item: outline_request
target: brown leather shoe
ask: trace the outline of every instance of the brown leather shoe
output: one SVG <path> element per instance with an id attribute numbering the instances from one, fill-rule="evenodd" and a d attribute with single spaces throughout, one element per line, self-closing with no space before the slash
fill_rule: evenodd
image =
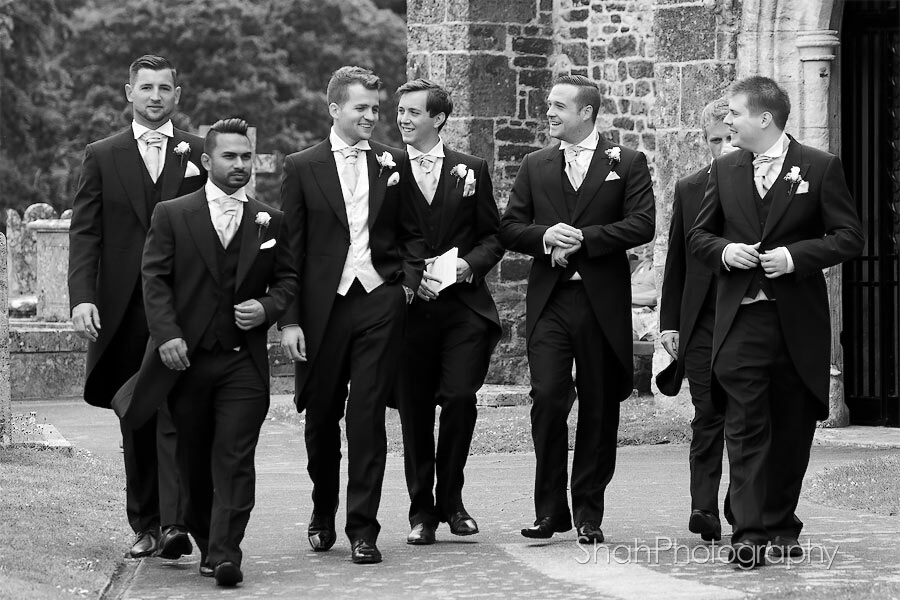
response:
<path id="1" fill-rule="evenodd" d="M 187 530 L 180 526 L 172 525 L 164 528 L 159 541 L 157 556 L 164 559 L 175 560 L 185 555 L 189 555 L 193 552 L 193 547 L 190 541 Z"/>
<path id="2" fill-rule="evenodd" d="M 151 556 L 157 551 L 159 543 L 159 529 L 154 527 L 146 529 L 137 534 L 135 541 L 129 553 L 132 558 L 139 558 Z"/>

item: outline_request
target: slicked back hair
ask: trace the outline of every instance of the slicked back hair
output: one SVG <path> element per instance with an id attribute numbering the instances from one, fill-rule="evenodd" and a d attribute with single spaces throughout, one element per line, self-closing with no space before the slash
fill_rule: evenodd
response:
<path id="1" fill-rule="evenodd" d="M 791 107 L 789 96 L 774 80 L 761 76 L 751 76 L 733 84 L 730 91 L 731 95 L 744 94 L 751 114 L 759 114 L 763 112 L 768 112 L 772 115 L 774 123 L 780 129 L 784 131 Z"/>
<path id="2" fill-rule="evenodd" d="M 216 144 L 216 138 L 221 134 L 238 134 L 249 138 L 248 133 L 249 125 L 245 120 L 238 118 L 229 118 L 219 120 L 211 126 L 206 135 L 204 142 L 204 153 L 211 155 L 215 148 Z"/>
<path id="3" fill-rule="evenodd" d="M 563 84 L 576 86 L 578 89 L 576 97 L 579 110 L 585 106 L 592 106 L 592 122 L 596 122 L 599 111 L 602 98 L 597 84 L 588 78 L 580 75 L 565 75 L 556 78 L 551 85 L 559 85 Z"/>
<path id="4" fill-rule="evenodd" d="M 133 85 L 139 70 L 146 69 L 154 71 L 168 70 L 172 73 L 173 85 L 177 86 L 177 71 L 171 63 L 163 57 L 155 55 L 148 54 L 135 59 L 131 64 L 129 68 L 129 83 Z"/>
<path id="5" fill-rule="evenodd" d="M 427 91 L 426 109 L 430 117 L 433 117 L 440 113 L 444 113 L 445 117 L 445 121 L 440 125 L 439 130 L 442 129 L 453 110 L 453 104 L 450 92 L 437 84 L 423 78 L 419 78 L 407 82 L 399 87 L 395 93 L 398 98 L 408 93 L 423 91 Z"/>
<path id="6" fill-rule="evenodd" d="M 721 122 L 723 122 L 729 111 L 728 106 L 728 99 L 725 97 L 721 97 L 712 101 L 705 106 L 701 113 L 700 119 L 700 123 L 704 133 L 704 138 L 708 136 L 709 129 Z"/>
<path id="7" fill-rule="evenodd" d="M 370 70 L 361 67 L 353 66 L 343 66 L 335 71 L 332 75 L 327 86 L 326 94 L 328 103 L 333 104 L 342 105 L 348 98 L 348 87 L 355 83 L 361 84 L 365 89 L 372 90 L 380 90 L 382 86 L 382 81 L 375 73 Z"/>

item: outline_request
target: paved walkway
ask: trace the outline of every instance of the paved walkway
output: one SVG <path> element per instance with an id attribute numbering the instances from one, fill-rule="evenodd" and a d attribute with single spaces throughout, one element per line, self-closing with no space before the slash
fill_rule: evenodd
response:
<path id="1" fill-rule="evenodd" d="M 331 552 L 316 555 L 308 548 L 305 533 L 312 504 L 301 431 L 270 420 L 263 428 L 257 456 L 258 480 L 257 502 L 243 546 L 245 583 L 236 589 L 222 589 L 197 574 L 198 554 L 174 562 L 159 559 L 127 560 L 105 598 L 136 600 L 191 598 L 551 598 L 681 598 L 693 600 L 768 597 L 813 598 L 900 598 L 900 557 L 896 551 L 900 519 L 825 507 L 803 499 L 797 514 L 807 523 L 800 541 L 812 548 L 801 562 L 743 572 L 719 559 L 720 546 L 705 545 L 685 528 L 689 512 L 687 447 L 683 445 L 620 448 L 617 472 L 608 491 L 604 528 L 608 543 L 595 548 L 575 543 L 574 533 L 558 535 L 546 543 L 534 543 L 519 535 L 519 529 L 533 519 L 532 491 L 534 454 L 472 456 L 467 469 L 466 503 L 483 533 L 469 538 L 455 537 L 442 525 L 436 546 L 416 547 L 405 545 L 407 500 L 401 457 L 389 455 L 381 511 L 382 530 L 378 543 L 385 557 L 381 565 L 361 566 L 350 563 L 348 541 L 342 535 Z M 117 424 L 113 415 L 74 401 L 16 404 L 15 410 L 36 410 L 76 445 L 101 454 L 119 454 Z M 824 432 L 814 449 L 810 472 L 887 452 L 900 453 L 900 430 L 850 429 Z M 342 530 L 343 512 L 338 511 L 338 530 Z"/>

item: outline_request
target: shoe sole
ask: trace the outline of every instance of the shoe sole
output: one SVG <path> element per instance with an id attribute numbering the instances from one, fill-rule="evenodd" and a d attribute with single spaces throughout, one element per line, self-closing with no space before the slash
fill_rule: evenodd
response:
<path id="1" fill-rule="evenodd" d="M 409 545 L 433 545 L 436 540 L 412 539 L 408 538 L 406 542 Z"/>
<path id="2" fill-rule="evenodd" d="M 462 531 L 458 530 L 450 529 L 451 534 L 458 536 L 467 536 L 474 535 L 479 533 L 479 529 L 477 527 L 471 531 Z"/>
<path id="3" fill-rule="evenodd" d="M 704 519 L 698 515 L 692 515 L 689 520 L 689 532 L 700 534 L 702 541 L 721 541 L 721 531 L 719 530 L 708 528 Z"/>
<path id="4" fill-rule="evenodd" d="M 222 586 L 230 587 L 242 582 L 243 578 L 241 572 L 237 567 L 231 567 L 223 568 L 219 567 L 214 574 L 217 585 Z"/>
<path id="5" fill-rule="evenodd" d="M 382 557 L 378 556 L 371 557 L 353 557 L 351 561 L 355 564 L 377 564 L 382 562 Z"/>
<path id="6" fill-rule="evenodd" d="M 190 555 L 193 551 L 193 547 L 187 535 L 185 534 L 174 539 L 168 544 L 159 549 L 157 556 L 164 559 L 174 560 L 186 555 Z"/>

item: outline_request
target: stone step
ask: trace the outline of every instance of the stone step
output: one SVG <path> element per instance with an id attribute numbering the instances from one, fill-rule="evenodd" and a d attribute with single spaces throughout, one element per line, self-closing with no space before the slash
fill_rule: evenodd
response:
<path id="1" fill-rule="evenodd" d="M 522 406 L 531 404 L 530 390 L 530 386 L 518 385 L 502 385 L 484 384 L 477 394 L 477 405 L 487 407 Z"/>

